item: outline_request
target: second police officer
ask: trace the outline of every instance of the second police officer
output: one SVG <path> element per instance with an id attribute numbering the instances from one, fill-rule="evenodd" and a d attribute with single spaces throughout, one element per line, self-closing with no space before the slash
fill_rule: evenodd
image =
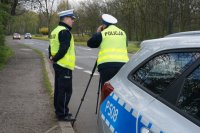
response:
<path id="1" fill-rule="evenodd" d="M 103 25 L 102 25 L 97 28 L 97 32 L 89 39 L 87 43 L 88 47 L 93 48 L 100 48 L 98 55 L 97 64 L 98 70 L 100 74 L 101 84 L 101 86 L 103 86 L 105 82 L 111 79 L 129 59 L 128 57 L 127 46 L 127 38 L 125 32 L 116 26 L 114 25 L 117 23 L 117 19 L 111 15 L 107 14 L 103 14 L 102 17 L 102 21 Z"/>

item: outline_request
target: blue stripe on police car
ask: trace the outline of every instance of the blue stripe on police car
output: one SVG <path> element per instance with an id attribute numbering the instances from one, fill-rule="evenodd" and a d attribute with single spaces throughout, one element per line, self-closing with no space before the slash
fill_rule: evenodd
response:
<path id="1" fill-rule="evenodd" d="M 129 112 L 125 109 L 126 105 L 123 101 L 118 98 L 116 99 L 113 98 L 114 94 L 113 92 L 111 95 L 107 97 L 105 101 L 102 103 L 100 111 L 101 111 L 101 116 L 104 118 L 102 118 L 106 123 L 108 127 L 113 129 L 113 131 L 111 130 L 113 132 L 121 133 L 125 131 L 128 133 L 136 131 L 136 119 L 132 114 L 134 111 L 134 109 L 130 109 L 130 112 Z M 128 125 L 130 126 L 127 126 Z"/>
<path id="2" fill-rule="evenodd" d="M 123 132 L 129 133 L 133 133 L 140 132 L 143 127 L 145 127 L 149 129 L 156 129 L 155 131 L 158 133 L 165 133 L 159 129 L 157 127 L 140 115 L 138 117 L 138 124 L 135 123 L 137 123 L 137 118 L 138 112 L 135 110 L 121 99 L 118 97 L 113 93 L 111 93 L 104 101 L 101 105 L 100 110 L 102 120 L 104 120 L 106 124 L 110 129 L 112 133 L 125 133 Z M 137 127 L 135 126 L 137 125 Z"/>

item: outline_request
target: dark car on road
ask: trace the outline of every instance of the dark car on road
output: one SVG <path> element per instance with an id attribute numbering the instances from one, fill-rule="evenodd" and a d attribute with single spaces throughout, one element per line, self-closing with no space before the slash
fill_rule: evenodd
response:
<path id="1" fill-rule="evenodd" d="M 20 40 L 21 39 L 21 35 L 18 33 L 14 33 L 13 36 L 13 41 L 15 39 L 19 39 Z"/>
<path id="2" fill-rule="evenodd" d="M 32 35 L 30 33 L 26 33 L 25 32 L 24 39 L 32 39 Z"/>

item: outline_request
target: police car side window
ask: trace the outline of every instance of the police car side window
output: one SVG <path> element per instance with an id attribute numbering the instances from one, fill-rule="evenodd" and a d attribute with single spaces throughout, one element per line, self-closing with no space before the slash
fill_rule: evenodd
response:
<path id="1" fill-rule="evenodd" d="M 195 118 L 199 120 L 200 120 L 200 65 L 193 73 L 188 76 L 184 82 L 184 85 L 180 96 L 177 102 L 176 106 L 183 111 Z"/>
<path id="2" fill-rule="evenodd" d="M 132 80 L 148 89 L 149 90 L 156 94 L 161 94 L 170 84 L 173 81 L 185 70 L 199 57 L 200 57 L 200 53 L 194 52 L 174 52 L 172 53 L 168 53 L 159 55 L 150 60 L 131 75 Z"/>

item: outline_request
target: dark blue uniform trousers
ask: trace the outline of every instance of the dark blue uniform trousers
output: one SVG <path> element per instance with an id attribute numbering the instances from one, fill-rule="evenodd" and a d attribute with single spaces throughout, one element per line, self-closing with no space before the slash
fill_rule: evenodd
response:
<path id="1" fill-rule="evenodd" d="M 115 67 L 117 68 L 113 67 L 114 68 L 106 68 L 100 71 L 99 70 L 100 76 L 101 81 L 100 79 L 101 87 L 102 88 L 105 83 L 106 82 L 110 80 L 112 78 L 117 74 L 121 67 Z"/>
<path id="2" fill-rule="evenodd" d="M 55 81 L 54 98 L 54 102 L 55 112 L 58 118 L 66 117 L 69 111 L 68 104 L 70 100 L 72 93 L 72 70 L 65 68 L 62 67 L 54 63 L 53 66 L 55 73 Z"/>

